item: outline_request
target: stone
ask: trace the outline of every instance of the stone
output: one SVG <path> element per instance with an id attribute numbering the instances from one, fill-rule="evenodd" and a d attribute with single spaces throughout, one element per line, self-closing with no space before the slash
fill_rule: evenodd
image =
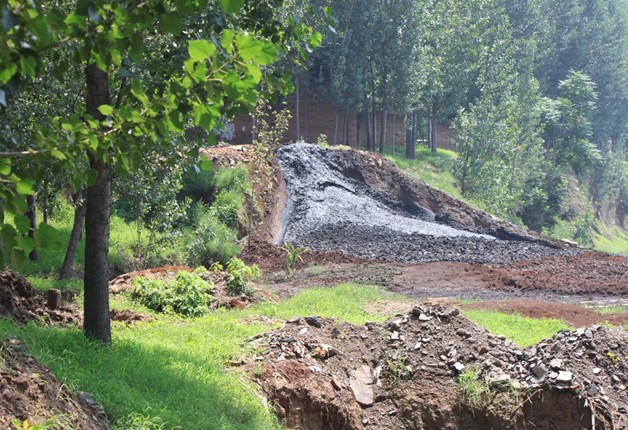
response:
<path id="1" fill-rule="evenodd" d="M 430 321 L 432 318 L 422 313 L 418 316 L 419 321 L 425 321 L 423 322 Z"/>
<path id="2" fill-rule="evenodd" d="M 550 368 L 554 370 L 558 370 L 562 369 L 563 365 L 563 360 L 559 359 L 554 359 L 550 361 Z"/>
<path id="3" fill-rule="evenodd" d="M 556 382 L 559 383 L 570 383 L 572 380 L 573 375 L 571 372 L 567 371 L 559 371 L 559 372 L 556 378 Z"/>
<path id="4" fill-rule="evenodd" d="M 603 369 L 597 367 L 592 370 L 593 374 L 598 375 L 602 370 Z"/>
<path id="5" fill-rule="evenodd" d="M 454 370 L 459 373 L 460 372 L 466 367 L 461 363 L 459 362 L 455 362 L 452 367 L 453 367 Z"/>
<path id="6" fill-rule="evenodd" d="M 595 384 L 594 383 L 590 385 L 587 391 L 587 395 L 589 396 L 593 396 L 599 393 L 600 391 L 599 387 Z"/>
<path id="7" fill-rule="evenodd" d="M 314 316 L 310 316 L 305 318 L 306 323 L 311 326 L 318 328 L 321 328 L 323 324 L 321 320 L 318 318 Z"/>
<path id="8" fill-rule="evenodd" d="M 303 328 L 299 331 L 300 336 L 301 335 L 307 334 L 309 330 L 307 329 L 309 328 L 305 327 Z"/>
<path id="9" fill-rule="evenodd" d="M 371 406 L 374 402 L 374 395 L 372 387 L 372 373 L 369 366 L 364 365 L 350 372 L 349 383 L 351 389 L 357 402 L 363 406 Z"/>
<path id="10" fill-rule="evenodd" d="M 543 378 L 546 376 L 547 371 L 544 365 L 541 363 L 533 368 L 532 371 L 532 372 L 536 378 L 542 379 Z"/>

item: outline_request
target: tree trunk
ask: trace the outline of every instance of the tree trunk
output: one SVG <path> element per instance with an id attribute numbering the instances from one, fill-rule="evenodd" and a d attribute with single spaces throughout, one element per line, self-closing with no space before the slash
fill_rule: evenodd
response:
<path id="1" fill-rule="evenodd" d="M 295 104 L 296 126 L 296 140 L 299 141 L 301 140 L 300 125 L 300 91 L 299 78 L 299 74 L 296 74 L 295 81 L 296 100 Z"/>
<path id="2" fill-rule="evenodd" d="M 392 154 L 394 157 L 395 153 L 396 137 L 396 115 L 393 115 L 393 120 L 392 145 Z"/>
<path id="3" fill-rule="evenodd" d="M 415 146 L 412 141 L 413 132 L 412 127 L 413 118 L 414 114 L 413 112 L 406 114 L 406 153 L 406 158 L 411 159 L 415 159 Z"/>
<path id="4" fill-rule="evenodd" d="M 431 120 L 431 151 L 434 153 L 438 152 L 437 151 L 437 133 L 438 121 L 436 113 L 436 108 L 434 105 L 432 108 L 431 117 L 430 122 Z"/>
<path id="5" fill-rule="evenodd" d="M 63 264 L 59 274 L 59 279 L 63 280 L 71 278 L 73 265 L 79 241 L 81 239 L 84 222 L 86 211 L 86 189 L 81 192 L 75 193 L 73 198 L 75 205 L 74 221 Z"/>
<path id="6" fill-rule="evenodd" d="M 384 108 L 382 112 L 381 134 L 380 137 L 380 146 L 379 151 L 382 155 L 383 154 L 385 153 L 387 124 L 387 110 Z"/>
<path id="7" fill-rule="evenodd" d="M 109 161 L 103 161 L 102 155 L 90 154 L 90 165 L 97 175 L 94 183 L 87 190 L 85 225 L 86 231 L 85 256 L 84 293 L 84 330 L 86 337 L 106 343 L 111 343 L 111 333 L 109 309 L 109 294 L 108 285 L 109 269 L 108 262 L 109 240 L 109 222 L 111 197 L 112 168 Z M 93 117 L 100 120 L 104 119 L 97 109 L 101 104 L 108 104 L 109 96 L 108 75 L 94 64 L 89 64 L 86 69 L 87 93 L 87 112 Z"/>
<path id="8" fill-rule="evenodd" d="M 33 195 L 27 196 L 27 209 L 25 214 L 29 221 L 29 230 L 28 234 L 29 238 L 34 239 L 34 235 L 37 228 L 36 211 L 36 197 L 33 193 Z M 39 254 L 36 245 L 29 254 L 29 259 L 33 262 L 39 261 Z"/>
<path id="9" fill-rule="evenodd" d="M 368 108 L 368 104 L 366 104 L 365 111 L 364 116 L 365 114 L 366 122 L 366 130 L 367 146 L 367 150 L 371 149 L 372 136 L 371 135 L 371 118 L 370 113 Z"/>
<path id="10" fill-rule="evenodd" d="M 371 151 L 375 151 L 376 150 L 377 140 L 377 117 L 376 113 L 375 108 L 373 108 L 372 117 L 373 115 L 372 121 L 373 125 L 372 136 L 373 136 L 372 141 L 372 146 Z"/>
<path id="11" fill-rule="evenodd" d="M 334 130 L 333 145 L 335 146 L 337 143 L 337 139 L 339 120 L 339 114 L 337 109 L 336 108 L 335 115 L 335 125 Z"/>
<path id="12" fill-rule="evenodd" d="M 349 111 L 345 110 L 344 120 L 343 129 L 343 144 L 345 145 L 349 145 Z"/>
<path id="13" fill-rule="evenodd" d="M 356 148 L 361 148 L 362 144 L 362 136 L 361 132 L 362 120 L 362 116 L 361 112 L 360 114 L 356 112 Z"/>

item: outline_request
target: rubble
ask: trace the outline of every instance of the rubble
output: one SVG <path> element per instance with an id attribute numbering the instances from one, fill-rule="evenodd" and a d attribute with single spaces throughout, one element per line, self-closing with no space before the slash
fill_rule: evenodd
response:
<path id="1" fill-rule="evenodd" d="M 316 372 L 309 370 L 309 383 L 330 388 L 352 410 L 357 405 L 360 416 L 355 427 L 343 420 L 344 427 L 324 426 L 307 428 L 349 428 L 382 429 L 387 428 L 466 429 L 494 427 L 515 429 L 534 428 L 594 428 L 599 429 L 628 428 L 625 411 L 628 406 L 628 345 L 626 332 L 599 326 L 564 331 L 525 350 L 501 336 L 495 336 L 462 316 L 458 310 L 437 306 L 415 306 L 410 313 L 398 316 L 382 324 L 370 323 L 357 327 L 330 319 L 316 318 L 320 325 L 311 325 L 311 318 L 293 321 L 255 341 L 268 346 L 262 363 L 271 368 L 279 362 L 296 362 L 308 368 L 316 368 Z M 493 394 L 491 402 L 475 408 L 465 404 L 456 381 L 458 374 L 468 371 L 476 372 L 478 380 L 488 385 Z M 259 379 L 260 383 L 271 399 L 276 399 L 267 380 Z M 553 417 L 552 404 L 565 410 L 563 418 Z M 288 418 L 292 408 L 300 409 L 298 402 L 282 409 Z M 300 401 L 319 404 L 322 399 L 306 397 Z M 549 418 L 554 427 L 542 427 Z M 304 390 L 304 382 L 298 388 Z"/>

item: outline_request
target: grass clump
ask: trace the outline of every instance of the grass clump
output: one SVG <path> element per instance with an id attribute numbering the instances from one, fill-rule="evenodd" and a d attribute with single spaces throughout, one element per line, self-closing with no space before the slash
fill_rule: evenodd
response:
<path id="1" fill-rule="evenodd" d="M 480 377 L 479 373 L 473 369 L 465 369 L 456 379 L 460 391 L 462 402 L 472 409 L 480 407 L 487 404 L 491 393 L 491 389 L 487 381 Z"/>
<path id="2" fill-rule="evenodd" d="M 133 281 L 133 295 L 140 304 L 158 312 L 172 312 L 185 317 L 197 317 L 206 314 L 208 310 L 208 303 L 214 298 L 211 294 L 214 288 L 213 284 L 203 279 L 207 273 L 206 269 L 201 267 L 192 272 L 180 271 L 174 281 L 166 281 L 159 279 L 150 279 L 143 277 L 136 277 Z"/>
<path id="3" fill-rule="evenodd" d="M 543 339 L 551 337 L 560 331 L 570 327 L 562 320 L 547 318 L 532 318 L 526 317 L 516 314 L 508 314 L 494 311 L 474 309 L 462 309 L 463 314 L 472 321 L 493 333 L 498 335 L 502 335 L 522 347 L 527 347 L 535 344 Z"/>

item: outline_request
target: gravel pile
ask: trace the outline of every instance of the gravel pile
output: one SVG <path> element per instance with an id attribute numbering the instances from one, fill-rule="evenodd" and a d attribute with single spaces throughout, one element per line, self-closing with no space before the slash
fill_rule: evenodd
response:
<path id="1" fill-rule="evenodd" d="M 533 237 L 477 211 L 433 189 L 425 192 L 428 187 L 419 181 L 411 180 L 389 164 L 364 161 L 367 156 L 356 152 L 327 150 L 315 145 L 297 144 L 282 147 L 275 153 L 287 185 L 288 197 L 282 219 L 282 232 L 279 243 L 291 242 L 314 251 L 334 251 L 363 258 L 407 263 L 416 262 L 449 261 L 483 263 L 506 263 L 518 260 L 562 254 L 573 254 L 578 251 L 553 248 L 536 243 Z M 499 240 L 491 231 L 503 239 L 517 238 L 526 240 Z M 468 224 L 466 229 L 460 224 L 464 219 Z M 377 188 L 372 181 L 380 181 Z M 394 181 L 403 182 L 396 187 Z M 438 213 L 431 209 L 440 207 Z"/>
<path id="2" fill-rule="evenodd" d="M 252 348 L 266 351 L 254 359 L 263 365 L 265 373 L 259 382 L 293 428 L 348 428 L 365 429 L 408 428 L 459 429 L 490 428 L 628 428 L 626 416 L 628 373 L 626 358 L 628 354 L 627 333 L 600 326 L 563 332 L 530 348 L 521 348 L 501 336 L 495 336 L 463 317 L 458 310 L 441 307 L 416 306 L 411 313 L 401 315 L 382 324 L 369 323 L 360 327 L 315 317 L 293 319 L 279 329 L 253 340 Z M 482 402 L 472 405 L 461 394 L 456 378 L 470 370 L 474 372 L 480 384 L 490 390 Z M 331 410 L 338 426 L 323 427 L 306 423 L 329 423 Z"/>

